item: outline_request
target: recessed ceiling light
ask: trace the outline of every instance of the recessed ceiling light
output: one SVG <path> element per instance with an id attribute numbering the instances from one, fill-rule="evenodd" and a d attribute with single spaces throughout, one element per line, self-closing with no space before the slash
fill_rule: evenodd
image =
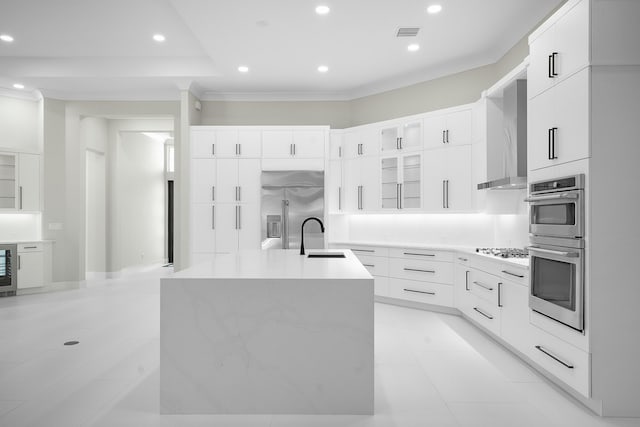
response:
<path id="1" fill-rule="evenodd" d="M 164 35 L 160 34 L 154 34 L 153 36 L 153 40 L 155 40 L 157 42 L 163 42 L 167 39 L 166 38 Z"/>
<path id="2" fill-rule="evenodd" d="M 5 42 L 13 42 L 14 40 L 15 39 L 11 36 L 7 34 L 1 34 L 0 36 L 0 40 L 4 41 Z"/>
<path id="3" fill-rule="evenodd" d="M 25 87 L 24 85 L 19 83 L 15 83 L 14 85 L 13 83 L 13 87 L 17 89 L 24 89 Z"/>
<path id="4" fill-rule="evenodd" d="M 411 44 L 407 46 L 408 51 L 413 52 L 418 51 L 420 48 L 419 44 Z"/>
<path id="5" fill-rule="evenodd" d="M 329 68 L 329 67 L 325 65 L 320 65 L 322 66 L 318 66 L 317 71 L 318 69 L 318 72 L 324 73 L 328 72 Z"/>
<path id="6" fill-rule="evenodd" d="M 239 72 L 243 73 L 247 73 L 249 71 L 249 67 L 245 66 L 239 66 L 238 69 Z"/>
<path id="7" fill-rule="evenodd" d="M 315 12 L 320 15 L 325 15 L 329 13 L 330 12 L 330 8 L 328 6 L 324 5 L 321 5 L 316 7 Z"/>
<path id="8" fill-rule="evenodd" d="M 442 10 L 442 6 L 438 4 L 433 4 L 435 5 L 432 5 L 427 8 L 427 12 L 430 14 L 434 14 L 438 13 Z"/>

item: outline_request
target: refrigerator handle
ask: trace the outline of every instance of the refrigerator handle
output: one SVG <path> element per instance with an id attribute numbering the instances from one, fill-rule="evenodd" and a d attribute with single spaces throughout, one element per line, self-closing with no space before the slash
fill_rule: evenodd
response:
<path id="1" fill-rule="evenodd" d="M 282 249 L 289 249 L 289 200 L 282 200 Z"/>

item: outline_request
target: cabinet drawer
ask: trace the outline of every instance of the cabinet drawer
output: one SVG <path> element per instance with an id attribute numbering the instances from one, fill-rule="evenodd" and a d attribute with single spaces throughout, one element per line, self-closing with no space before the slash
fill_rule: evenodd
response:
<path id="1" fill-rule="evenodd" d="M 497 336 L 500 336 L 500 319 L 501 313 L 497 305 L 489 302 L 473 294 L 469 294 L 467 300 L 463 308 L 463 312 L 473 321 L 484 327 L 486 329 Z"/>
<path id="2" fill-rule="evenodd" d="M 359 253 L 353 252 L 356 256 L 371 275 L 376 276 L 388 276 L 388 258 L 384 257 L 371 256 L 367 255 L 362 255 Z"/>
<path id="3" fill-rule="evenodd" d="M 378 296 L 382 296 L 387 297 L 389 296 L 389 278 L 387 277 L 374 276 L 374 294 Z"/>
<path id="4" fill-rule="evenodd" d="M 419 302 L 450 307 L 453 307 L 453 287 L 449 285 L 445 285 L 437 283 L 425 282 L 393 278 L 389 278 L 389 296 L 394 298 Z"/>
<path id="5" fill-rule="evenodd" d="M 415 259 L 389 258 L 389 276 L 402 279 L 416 280 L 449 284 L 453 284 L 453 264 L 449 262 L 428 261 Z"/>
<path id="6" fill-rule="evenodd" d="M 393 258 L 399 258 L 416 259 L 434 261 L 444 261 L 453 262 L 453 252 L 434 250 L 419 249 L 403 248 L 389 248 L 389 256 Z"/>
<path id="7" fill-rule="evenodd" d="M 361 245 L 339 244 L 332 244 L 331 247 L 349 249 L 357 256 L 364 255 L 371 256 L 384 257 L 388 257 L 388 248 L 384 247 L 369 246 Z"/>
<path id="8" fill-rule="evenodd" d="M 471 292 L 476 296 L 496 306 L 498 305 L 498 291 L 501 278 L 476 269 L 470 269 L 469 278 L 469 283 L 468 285 Z"/>
<path id="9" fill-rule="evenodd" d="M 590 355 L 587 353 L 575 347 L 536 327 L 532 327 L 533 341 L 535 343 L 528 348 L 527 355 L 542 368 L 550 373 L 586 397 L 590 397 Z"/>
<path id="10" fill-rule="evenodd" d="M 502 264 L 500 271 L 500 275 L 502 278 L 521 285 L 529 286 L 529 275 L 528 269 L 522 267 L 510 265 Z"/>
<path id="11" fill-rule="evenodd" d="M 43 244 L 41 243 L 19 243 L 17 249 L 19 253 L 32 252 L 39 252 L 43 250 Z"/>

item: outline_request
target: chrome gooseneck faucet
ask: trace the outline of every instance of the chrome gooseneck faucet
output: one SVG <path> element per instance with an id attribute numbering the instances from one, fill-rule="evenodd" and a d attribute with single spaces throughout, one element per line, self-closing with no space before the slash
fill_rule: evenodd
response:
<path id="1" fill-rule="evenodd" d="M 315 217 L 307 217 L 303 222 L 301 228 L 301 238 L 300 255 L 305 255 L 304 242 L 304 227 L 307 222 L 311 220 L 314 220 L 318 222 L 321 228 L 321 232 L 324 233 L 324 227 L 323 223 L 319 218 Z"/>

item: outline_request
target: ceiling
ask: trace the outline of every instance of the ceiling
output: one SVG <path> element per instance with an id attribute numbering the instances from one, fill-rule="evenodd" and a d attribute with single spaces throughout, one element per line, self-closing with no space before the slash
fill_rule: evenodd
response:
<path id="1" fill-rule="evenodd" d="M 3 0 L 0 9 L 0 34 L 9 34 L 15 38 L 11 43 L 0 42 L 0 88 L 15 91 L 12 84 L 19 82 L 25 85 L 24 91 L 41 91 L 45 96 L 64 99 L 177 99 L 181 90 L 190 89 L 203 99 L 351 99 L 419 82 L 495 62 L 563 0 L 178 0 Z M 396 38 L 397 27 L 421 27 L 417 37 Z M 436 2 L 444 7 L 439 14 L 429 15 L 425 9 Z M 331 8 L 329 15 L 317 15 L 314 10 L 321 3 Z M 167 40 L 160 44 L 151 39 L 156 32 L 165 35 Z M 418 42 L 420 50 L 410 53 L 406 46 Z M 238 73 L 238 65 L 249 66 L 249 73 Z M 317 72 L 318 65 L 328 65 L 328 73 Z"/>

